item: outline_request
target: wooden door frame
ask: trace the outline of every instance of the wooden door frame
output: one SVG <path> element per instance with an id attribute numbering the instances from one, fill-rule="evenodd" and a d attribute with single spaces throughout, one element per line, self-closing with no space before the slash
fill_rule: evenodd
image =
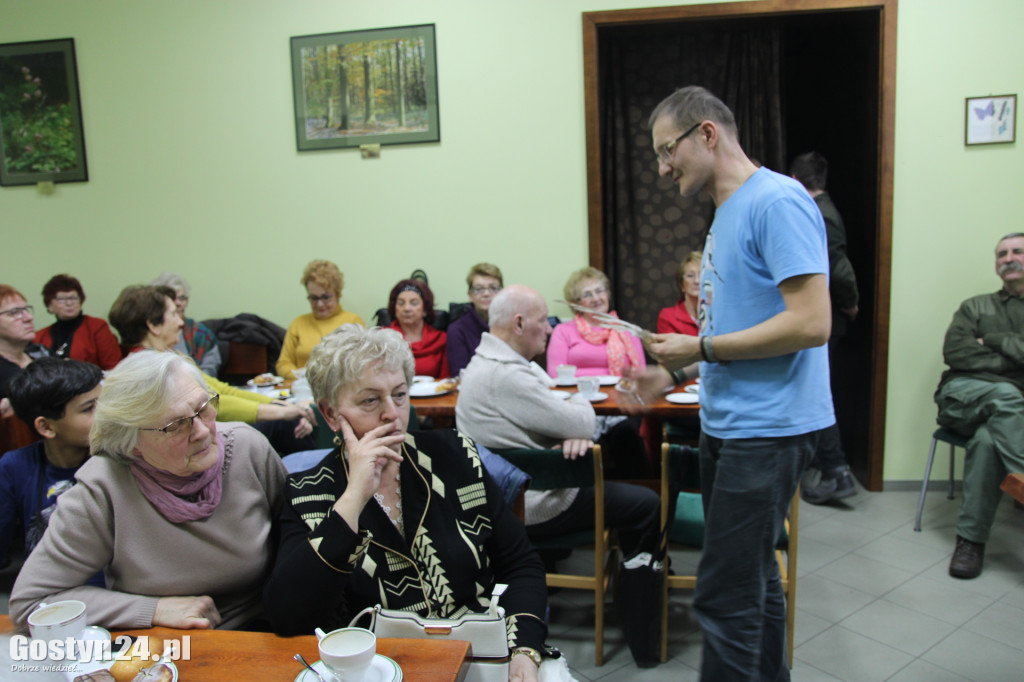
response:
<path id="1" fill-rule="evenodd" d="M 879 71 L 877 225 L 875 263 L 874 335 L 872 346 L 868 449 L 868 490 L 879 491 L 883 485 L 890 310 L 895 100 L 897 0 L 760 0 L 742 2 L 590 12 L 582 13 L 589 241 L 590 264 L 601 269 L 604 265 L 603 220 L 603 193 L 601 169 L 599 89 L 599 30 L 608 27 L 719 18 L 746 18 L 870 9 L 879 9 Z"/>

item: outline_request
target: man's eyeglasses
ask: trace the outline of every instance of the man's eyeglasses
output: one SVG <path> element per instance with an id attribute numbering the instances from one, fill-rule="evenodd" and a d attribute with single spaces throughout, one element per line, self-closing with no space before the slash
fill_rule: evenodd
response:
<path id="1" fill-rule="evenodd" d="M 318 296 L 312 295 L 308 295 L 307 299 L 311 304 L 326 303 L 334 299 L 334 294 L 325 294 Z"/>
<path id="2" fill-rule="evenodd" d="M 161 432 L 170 437 L 184 437 L 191 433 L 194 420 L 198 418 L 204 419 L 215 416 L 219 407 L 219 394 L 212 394 L 208 400 L 202 404 L 199 408 L 193 415 L 184 417 L 173 421 L 165 426 L 160 428 L 140 428 L 139 431 L 156 431 Z"/>
<path id="3" fill-rule="evenodd" d="M 673 140 L 660 147 L 657 151 L 657 155 L 660 161 L 667 164 L 671 162 L 672 158 L 672 153 L 676 146 L 700 126 L 702 121 L 695 124 Z"/>
<path id="4" fill-rule="evenodd" d="M 26 305 L 20 307 L 8 309 L 9 310 L 0 311 L 0 315 L 4 315 L 12 319 L 16 319 L 21 317 L 26 313 L 33 316 L 34 308 L 32 305 Z"/>
<path id="5" fill-rule="evenodd" d="M 487 293 L 494 294 L 498 293 L 501 289 L 501 287 L 494 285 L 487 286 L 478 286 L 470 288 L 470 293 L 477 295 L 481 295 Z"/>
<path id="6" fill-rule="evenodd" d="M 72 304 L 79 303 L 81 299 L 78 295 L 73 295 L 71 296 L 56 296 L 53 300 L 59 303 L 66 304 Z"/>

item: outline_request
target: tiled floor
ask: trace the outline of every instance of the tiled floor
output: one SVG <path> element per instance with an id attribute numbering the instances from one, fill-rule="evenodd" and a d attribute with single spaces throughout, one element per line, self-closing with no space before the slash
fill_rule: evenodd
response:
<path id="1" fill-rule="evenodd" d="M 1024 662 L 1024 513 L 1004 500 L 986 552 L 985 572 L 977 579 L 963 582 L 947 575 L 960 499 L 948 501 L 942 491 L 933 491 L 927 501 L 921 534 L 911 530 L 918 497 L 916 492 L 861 493 L 840 505 L 823 507 L 801 505 L 793 680 L 800 682 L 892 680 L 896 682 L 943 682 L 947 681 L 1004 682 L 1021 679 Z M 587 592 L 563 590 L 551 598 L 550 643 L 564 651 L 579 682 L 625 680 L 632 682 L 699 679 L 701 635 L 690 606 L 691 591 L 673 591 L 670 596 L 669 662 L 651 669 L 637 669 L 623 639 L 612 603 L 606 608 L 605 665 L 594 667 L 593 600 Z M 13 567 L 0 572 L 0 612 L 7 611 L 7 593 L 14 578 Z M 679 572 L 693 572 L 696 553 L 674 553 L 673 564 Z M 580 552 L 566 563 L 593 561 Z"/>
<path id="2" fill-rule="evenodd" d="M 1024 512 L 1004 499 L 986 553 L 985 571 L 971 582 L 951 578 L 946 574 L 954 540 L 954 524 L 961 497 L 948 501 L 943 491 L 933 489 L 926 503 L 921 533 L 912 530 L 918 492 L 862 493 L 836 506 L 801 505 L 793 678 L 796 682 L 892 680 L 896 682 L 942 682 L 947 681 L 1004 682 L 1024 679 Z M 653 669 L 637 669 L 624 642 L 612 603 L 606 611 L 605 665 L 594 667 L 593 600 L 585 592 L 564 590 L 552 597 L 550 643 L 564 651 L 578 680 L 698 680 L 701 635 L 690 606 L 692 591 L 674 591 L 670 594 L 669 661 Z M 674 566 L 693 563 L 695 555 L 674 553 Z M 587 561 L 583 555 L 569 561 Z"/>

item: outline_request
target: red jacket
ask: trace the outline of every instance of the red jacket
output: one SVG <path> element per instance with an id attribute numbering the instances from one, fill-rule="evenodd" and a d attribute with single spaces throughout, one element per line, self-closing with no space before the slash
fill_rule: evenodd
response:
<path id="1" fill-rule="evenodd" d="M 433 377 L 437 379 L 450 377 L 446 348 L 446 332 L 438 331 L 427 323 L 423 324 L 422 339 L 418 342 L 410 344 L 415 360 L 415 374 Z M 390 327 L 402 333 L 401 327 L 397 321 L 393 321 Z"/>
<path id="2" fill-rule="evenodd" d="M 94 364 L 105 370 L 110 370 L 119 363 L 123 356 L 118 341 L 111 331 L 106 321 L 99 318 L 83 315 L 83 320 L 81 324 L 76 330 L 72 338 L 69 358 Z M 49 326 L 36 332 L 35 342 L 53 351 Z"/>

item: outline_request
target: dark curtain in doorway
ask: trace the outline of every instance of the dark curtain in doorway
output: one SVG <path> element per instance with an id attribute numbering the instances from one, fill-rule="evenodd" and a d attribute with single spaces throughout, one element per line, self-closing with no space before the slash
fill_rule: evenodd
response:
<path id="1" fill-rule="evenodd" d="M 601 265 L 612 282 L 612 305 L 622 317 L 654 331 L 659 310 L 673 304 L 680 297 L 673 278 L 677 267 L 690 251 L 702 249 L 715 207 L 707 195 L 682 198 L 667 179 L 660 179 L 646 118 L 657 103 L 680 86 L 702 85 L 721 98 L 735 112 L 742 146 L 748 155 L 775 170 L 784 170 L 786 156 L 781 107 L 781 29 L 739 21 L 712 24 L 698 23 L 609 29 L 601 35 L 600 95 L 603 127 L 601 134 L 604 199 L 603 233 L 605 262 Z"/>

